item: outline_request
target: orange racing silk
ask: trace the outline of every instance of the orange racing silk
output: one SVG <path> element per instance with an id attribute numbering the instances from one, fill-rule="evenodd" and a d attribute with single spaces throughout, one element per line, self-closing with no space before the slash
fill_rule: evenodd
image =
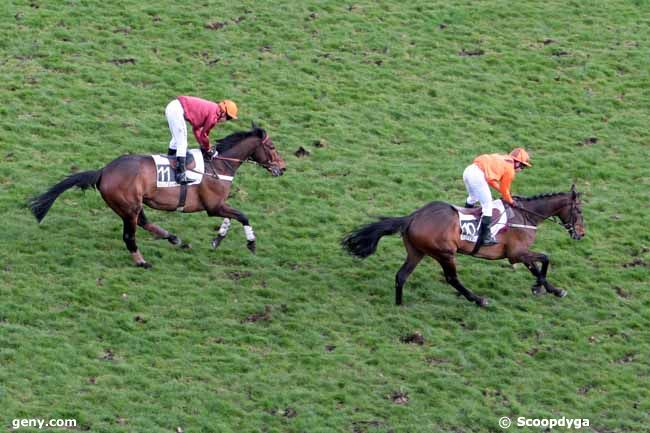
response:
<path id="1" fill-rule="evenodd" d="M 484 154 L 475 158 L 473 162 L 482 170 L 489 185 L 500 192 L 504 200 L 512 205 L 513 201 L 510 191 L 511 184 L 515 177 L 514 160 L 509 155 L 497 154 Z"/>

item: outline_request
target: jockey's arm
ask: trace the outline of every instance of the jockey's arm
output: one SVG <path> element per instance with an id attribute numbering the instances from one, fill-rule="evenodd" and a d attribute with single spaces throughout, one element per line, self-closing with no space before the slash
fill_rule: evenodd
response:
<path id="1" fill-rule="evenodd" d="M 209 138 L 206 135 L 203 127 L 198 127 L 200 128 L 194 128 L 193 130 L 195 137 L 197 141 L 201 146 L 202 149 L 207 150 L 210 148 Z"/>
<path id="2" fill-rule="evenodd" d="M 513 206 L 514 202 L 510 192 L 510 188 L 512 180 L 513 179 L 507 176 L 504 176 L 501 180 L 500 186 L 499 190 L 502 195 L 503 199 L 509 204 Z"/>

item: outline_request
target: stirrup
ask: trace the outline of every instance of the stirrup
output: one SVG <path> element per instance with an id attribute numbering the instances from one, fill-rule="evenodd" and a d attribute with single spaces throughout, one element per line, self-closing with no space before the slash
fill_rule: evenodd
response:
<path id="1" fill-rule="evenodd" d="M 186 176 L 185 172 L 181 172 L 176 174 L 176 182 L 179 184 L 184 185 L 192 182 L 189 180 Z"/>

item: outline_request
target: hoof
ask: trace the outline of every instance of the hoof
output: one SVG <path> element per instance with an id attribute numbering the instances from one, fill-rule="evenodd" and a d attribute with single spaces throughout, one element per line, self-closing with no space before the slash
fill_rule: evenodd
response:
<path id="1" fill-rule="evenodd" d="M 214 238 L 211 243 L 212 248 L 215 249 L 219 246 L 221 242 L 225 237 L 226 236 L 218 236 Z"/>
<path id="2" fill-rule="evenodd" d="M 247 243 L 247 247 L 254 255 L 256 252 L 256 241 L 248 241 Z"/>
<path id="3" fill-rule="evenodd" d="M 545 288 L 541 285 L 534 285 L 533 287 L 532 285 L 531 291 L 533 295 L 537 296 L 545 294 L 546 292 Z"/>
<path id="4" fill-rule="evenodd" d="M 560 289 L 556 289 L 558 290 L 554 293 L 556 297 L 562 298 L 566 296 L 567 296 L 568 292 L 566 290 Z"/>
<path id="5" fill-rule="evenodd" d="M 192 249 L 192 247 L 190 243 L 182 243 L 180 246 L 181 249 L 188 249 L 186 250 Z"/>
<path id="6" fill-rule="evenodd" d="M 171 235 L 165 239 L 169 240 L 167 241 L 170 243 L 175 246 L 177 246 L 181 244 L 181 239 L 174 235 Z"/>
<path id="7" fill-rule="evenodd" d="M 481 297 L 476 300 L 476 304 L 480 307 L 487 307 L 489 303 L 488 299 Z"/>
<path id="8" fill-rule="evenodd" d="M 136 263 L 136 267 L 140 267 L 145 269 L 149 269 L 153 267 L 152 266 L 150 263 L 146 262 Z"/>

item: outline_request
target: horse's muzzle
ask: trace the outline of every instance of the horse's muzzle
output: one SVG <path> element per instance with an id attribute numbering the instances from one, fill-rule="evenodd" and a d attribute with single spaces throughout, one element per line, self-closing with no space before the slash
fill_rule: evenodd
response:
<path id="1" fill-rule="evenodd" d="M 278 176 L 282 176 L 285 170 L 286 169 L 282 168 L 276 166 L 273 166 L 269 167 L 269 169 L 270 173 L 271 171 L 272 176 L 276 177 Z"/>

